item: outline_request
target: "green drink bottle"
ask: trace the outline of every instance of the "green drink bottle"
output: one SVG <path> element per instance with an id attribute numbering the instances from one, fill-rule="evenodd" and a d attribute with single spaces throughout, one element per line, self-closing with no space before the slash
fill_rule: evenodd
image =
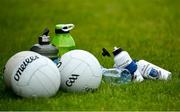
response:
<path id="1" fill-rule="evenodd" d="M 57 24 L 55 27 L 55 35 L 52 40 L 51 43 L 56 46 L 59 50 L 59 51 L 58 55 L 60 56 L 69 51 L 75 49 L 75 43 L 72 36 L 71 36 L 69 32 L 74 28 L 74 25 L 72 24 Z"/>

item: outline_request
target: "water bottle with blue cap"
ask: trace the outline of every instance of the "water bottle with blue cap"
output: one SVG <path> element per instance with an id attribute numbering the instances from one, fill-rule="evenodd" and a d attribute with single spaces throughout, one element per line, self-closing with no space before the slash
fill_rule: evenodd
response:
<path id="1" fill-rule="evenodd" d="M 132 74 L 134 82 L 135 81 L 140 82 L 144 80 L 144 79 L 141 74 L 139 70 L 137 69 L 137 65 L 135 61 L 133 61 L 127 51 L 125 51 L 121 48 L 114 47 L 113 56 L 114 54 L 114 62 L 116 67 L 120 69 L 126 69 Z"/>
<path id="2" fill-rule="evenodd" d="M 111 68 L 109 69 L 102 67 L 102 71 L 103 79 L 104 81 L 114 85 L 122 84 L 126 84 L 131 82 L 132 78 L 132 76 L 130 72 L 128 71 L 130 70 L 118 68 Z M 105 58 L 105 56 L 111 57 L 110 53 L 104 48 L 102 50 L 102 54 Z"/>

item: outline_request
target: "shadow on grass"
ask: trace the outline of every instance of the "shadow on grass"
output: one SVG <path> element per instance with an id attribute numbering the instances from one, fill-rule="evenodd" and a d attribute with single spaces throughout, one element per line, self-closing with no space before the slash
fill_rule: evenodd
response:
<path id="1" fill-rule="evenodd" d="M 3 80 L 2 74 L 0 74 L 0 98 L 1 100 L 8 99 L 20 99 L 22 98 L 13 93 L 13 91 L 11 89 L 6 87 Z"/>

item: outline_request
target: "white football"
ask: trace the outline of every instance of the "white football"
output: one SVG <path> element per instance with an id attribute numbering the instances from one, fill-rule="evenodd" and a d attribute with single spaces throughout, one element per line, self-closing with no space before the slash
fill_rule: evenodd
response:
<path id="1" fill-rule="evenodd" d="M 98 88 L 101 82 L 102 77 L 101 66 L 97 59 L 90 53 L 86 51 L 82 50 L 73 50 L 66 53 L 61 57 L 61 61 L 60 62 L 61 66 L 59 68 L 61 76 L 61 88 L 67 91 L 76 92 L 83 92 L 96 89 Z"/>
<path id="2" fill-rule="evenodd" d="M 49 59 L 34 52 L 30 51 L 23 51 L 16 54 L 10 58 L 5 66 L 4 74 L 3 74 L 5 82 L 8 87 L 12 88 L 15 93 L 20 96 L 25 97 L 49 97 L 55 95 L 59 88 L 61 79 L 59 71 L 55 64 Z"/>

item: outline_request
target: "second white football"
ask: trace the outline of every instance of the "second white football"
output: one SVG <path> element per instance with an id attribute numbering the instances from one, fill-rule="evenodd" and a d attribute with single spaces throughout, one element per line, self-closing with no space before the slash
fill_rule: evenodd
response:
<path id="1" fill-rule="evenodd" d="M 102 77 L 101 66 L 97 59 L 90 53 L 86 51 L 82 50 L 73 50 L 66 53 L 61 57 L 61 61 L 60 62 L 61 66 L 59 68 L 61 76 L 61 88 L 67 91 L 76 92 L 82 92 L 97 89 L 99 86 L 101 82 Z"/>

